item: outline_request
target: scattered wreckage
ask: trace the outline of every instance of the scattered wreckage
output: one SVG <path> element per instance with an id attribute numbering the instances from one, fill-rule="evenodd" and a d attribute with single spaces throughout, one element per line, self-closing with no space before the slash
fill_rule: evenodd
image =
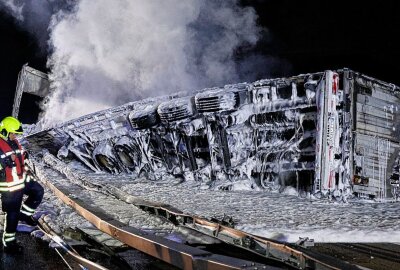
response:
<path id="1" fill-rule="evenodd" d="M 285 78 L 265 79 L 250 83 L 241 83 L 206 89 L 193 93 L 181 93 L 133 102 L 84 116 L 47 129 L 36 131 L 25 138 L 34 152 L 46 149 L 64 161 L 78 160 L 94 171 L 105 171 L 113 174 L 128 173 L 134 176 L 143 174 L 155 181 L 167 176 L 180 177 L 185 180 L 203 182 L 211 188 L 230 189 L 234 183 L 245 179 L 258 188 L 283 190 L 284 186 L 292 186 L 301 194 L 310 193 L 317 197 L 333 197 L 341 199 L 351 194 L 378 199 L 396 198 L 400 196 L 399 186 L 400 148 L 399 87 L 347 69 L 340 69 Z"/>

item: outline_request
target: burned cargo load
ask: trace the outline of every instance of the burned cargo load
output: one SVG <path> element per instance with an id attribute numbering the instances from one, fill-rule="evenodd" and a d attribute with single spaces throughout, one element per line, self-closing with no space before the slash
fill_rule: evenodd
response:
<path id="1" fill-rule="evenodd" d="M 81 117 L 58 125 L 52 128 L 33 133 L 26 138 L 30 148 L 37 152 L 46 149 L 64 161 L 78 160 L 94 171 L 132 174 L 132 178 L 143 175 L 155 181 L 168 176 L 179 177 L 183 180 L 203 183 L 212 188 L 228 189 L 236 182 L 246 180 L 258 189 L 283 190 L 285 186 L 292 186 L 301 194 L 308 193 L 323 197 L 327 196 L 342 197 L 352 194 L 362 197 L 368 197 L 381 199 L 400 196 L 399 188 L 400 162 L 399 152 L 400 128 L 399 110 L 400 98 L 399 87 L 347 69 L 341 69 L 285 78 L 265 79 L 250 83 L 235 84 L 201 90 L 194 93 L 182 93 L 134 102 Z"/>

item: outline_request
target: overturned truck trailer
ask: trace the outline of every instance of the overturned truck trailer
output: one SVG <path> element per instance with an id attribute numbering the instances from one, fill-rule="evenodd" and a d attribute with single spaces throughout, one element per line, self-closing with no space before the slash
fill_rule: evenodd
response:
<path id="1" fill-rule="evenodd" d="M 46 149 L 65 161 L 78 160 L 94 171 L 103 171 L 111 173 L 128 173 L 135 177 L 142 174 L 155 181 L 167 176 L 180 177 L 187 181 L 197 181 L 212 188 L 229 189 L 237 182 L 244 180 L 259 188 L 283 190 L 285 186 L 293 186 L 302 194 L 311 193 L 317 196 L 342 197 L 351 194 L 382 199 L 399 196 L 399 159 L 400 122 L 399 115 L 400 93 L 398 87 L 347 69 L 342 69 L 285 78 L 270 79 L 206 89 L 193 93 L 182 93 L 138 101 L 91 114 L 27 136 L 28 147 L 37 152 Z"/>

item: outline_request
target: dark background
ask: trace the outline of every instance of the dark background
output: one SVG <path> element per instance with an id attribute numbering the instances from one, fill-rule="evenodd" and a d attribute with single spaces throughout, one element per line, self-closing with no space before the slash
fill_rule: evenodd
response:
<path id="1" fill-rule="evenodd" d="M 400 86 L 400 53 L 399 49 L 400 27 L 400 1 L 380 1 L 376 2 L 356 1 L 298 1 L 282 0 L 278 1 L 258 0 L 242 0 L 241 4 L 253 6 L 259 15 L 258 23 L 267 29 L 259 43 L 254 50 L 239 54 L 240 58 L 255 52 L 278 59 L 280 64 L 275 66 L 267 75 L 260 71 L 256 71 L 262 76 L 274 77 L 287 76 L 346 67 Z M 0 118 L 11 114 L 13 99 L 18 73 L 24 63 L 28 62 L 30 66 L 46 72 L 46 50 L 40 49 L 35 38 L 16 23 L 12 17 L 0 10 Z M 20 113 L 21 122 L 32 123 L 36 121 L 39 109 L 37 105 L 39 99 L 24 93 Z"/>
<path id="2" fill-rule="evenodd" d="M 0 118 L 11 115 L 18 74 L 24 64 L 27 63 L 32 67 L 46 72 L 46 55 L 45 50 L 40 49 L 37 43 L 37 39 L 33 35 L 26 31 L 16 23 L 14 18 L 0 9 Z M 40 100 L 38 97 L 28 94 L 24 94 L 22 99 L 19 116 L 20 120 L 24 123 L 32 123 L 36 122 L 38 116 L 39 110 L 38 104 Z"/>

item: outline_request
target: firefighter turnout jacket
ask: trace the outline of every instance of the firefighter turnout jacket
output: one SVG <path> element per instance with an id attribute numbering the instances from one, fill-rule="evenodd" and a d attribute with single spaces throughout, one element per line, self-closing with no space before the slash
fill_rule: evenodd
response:
<path id="1" fill-rule="evenodd" d="M 25 187 L 26 174 L 24 164 L 25 155 L 22 147 L 17 140 L 10 141 L 0 138 L 0 162 L 1 170 L 0 177 L 0 192 L 10 192 L 22 189 Z"/>

